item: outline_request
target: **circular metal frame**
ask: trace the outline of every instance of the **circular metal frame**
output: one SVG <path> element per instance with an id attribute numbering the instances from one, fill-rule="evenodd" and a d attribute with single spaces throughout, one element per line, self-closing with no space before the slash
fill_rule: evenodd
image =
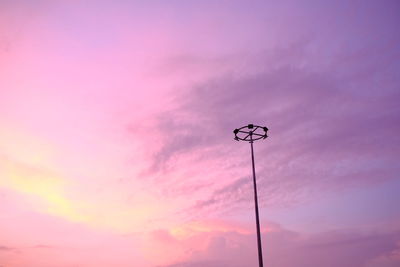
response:
<path id="1" fill-rule="evenodd" d="M 261 139 L 265 139 L 268 137 L 267 132 L 268 132 L 268 128 L 252 124 L 248 124 L 248 125 L 235 129 L 233 132 L 235 135 L 234 139 L 237 141 L 244 141 L 252 143 L 254 141 L 260 140 Z"/>

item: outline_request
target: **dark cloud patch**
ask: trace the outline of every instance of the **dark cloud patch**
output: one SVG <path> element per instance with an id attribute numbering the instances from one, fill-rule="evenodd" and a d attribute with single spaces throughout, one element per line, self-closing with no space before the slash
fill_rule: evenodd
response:
<path id="1" fill-rule="evenodd" d="M 54 246 L 46 245 L 39 244 L 34 246 L 33 247 L 33 248 L 40 249 L 51 249 L 55 248 Z"/>
<path id="2" fill-rule="evenodd" d="M 269 125 L 271 129 L 271 138 L 278 137 L 284 138 L 287 145 L 295 144 L 295 149 L 304 143 L 302 148 L 306 145 L 311 153 L 348 148 L 341 151 L 350 151 L 354 148 L 366 150 L 383 146 L 386 150 L 389 142 L 385 137 L 389 137 L 397 145 L 400 139 L 390 134 L 398 128 L 400 110 L 396 103 L 400 100 L 400 94 L 395 92 L 389 93 L 383 89 L 381 94 L 372 96 L 366 93 L 351 90 L 347 84 L 327 73 L 310 72 L 306 70 L 290 66 L 284 67 L 237 80 L 229 76 L 197 86 L 177 100 L 180 108 L 161 115 L 159 121 L 159 130 L 168 132 L 168 138 L 154 159 L 156 167 L 162 165 L 174 155 L 195 150 L 199 147 L 207 147 L 219 144 L 227 144 L 225 140 L 231 140 L 231 130 L 249 122 Z"/>
<path id="3" fill-rule="evenodd" d="M 398 64 L 384 55 L 380 57 L 359 56 L 359 61 L 348 66 L 345 65 L 347 57 L 343 55 L 326 66 L 319 69 L 311 63 L 305 63 L 310 55 L 309 48 L 310 42 L 299 42 L 296 48 L 289 46 L 285 49 L 277 50 L 279 57 L 269 53 L 265 56 L 259 72 L 243 75 L 233 73 L 218 77 L 184 90 L 176 99 L 176 108 L 168 111 L 159 116 L 158 131 L 167 133 L 166 138 L 153 159 L 152 172 L 169 171 L 166 167 L 172 159 L 190 155 L 199 158 L 197 164 L 201 164 L 203 151 L 207 148 L 207 159 L 214 158 L 217 165 L 224 165 L 223 162 L 230 162 L 232 169 L 246 166 L 249 162 L 247 146 L 232 141 L 232 130 L 250 122 L 262 125 L 267 125 L 270 129 L 270 137 L 265 143 L 256 144 L 256 156 L 261 202 L 267 201 L 262 197 L 268 195 L 271 203 L 292 202 L 299 197 L 321 190 L 342 189 L 352 185 L 365 185 L 396 178 L 399 168 L 394 159 L 400 156 L 400 137 L 396 134 L 400 129 L 400 93 L 396 89 L 400 84 L 393 74 L 393 66 Z M 240 190 L 249 185 L 244 178 L 237 181 L 232 177 L 233 183 L 222 185 L 216 183 L 214 190 L 207 199 L 199 200 L 194 207 L 210 208 L 249 199 L 249 195 L 242 194 Z M 340 72 L 333 68 L 343 63 Z M 346 56 L 351 57 L 354 51 Z"/>
<path id="4" fill-rule="evenodd" d="M 4 253 L 15 252 L 19 252 L 17 248 L 8 246 L 0 245 L 0 253 Z"/>

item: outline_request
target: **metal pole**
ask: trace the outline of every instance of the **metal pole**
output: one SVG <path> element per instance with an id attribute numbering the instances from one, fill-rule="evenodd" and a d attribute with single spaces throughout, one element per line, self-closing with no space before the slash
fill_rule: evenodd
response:
<path id="1" fill-rule="evenodd" d="M 259 219 L 258 201 L 256 179 L 255 166 L 254 157 L 253 142 L 258 140 L 265 139 L 268 137 L 267 133 L 269 128 L 252 124 L 247 124 L 249 125 L 234 129 L 233 133 L 236 136 L 233 138 L 237 141 L 245 141 L 250 143 L 251 147 L 252 168 L 253 174 L 254 195 L 255 207 L 256 220 L 257 234 L 258 255 L 259 263 L 259 267 L 263 267 L 262 247 L 261 240 L 260 224 Z"/>
<path id="2" fill-rule="evenodd" d="M 262 247 L 261 242 L 260 226 L 259 219 L 258 202 L 257 191 L 256 180 L 255 167 L 254 158 L 253 143 L 252 134 L 250 134 L 250 138 L 252 163 L 253 178 L 254 190 L 255 209 L 256 219 L 257 234 L 258 248 L 259 267 L 263 267 Z"/>

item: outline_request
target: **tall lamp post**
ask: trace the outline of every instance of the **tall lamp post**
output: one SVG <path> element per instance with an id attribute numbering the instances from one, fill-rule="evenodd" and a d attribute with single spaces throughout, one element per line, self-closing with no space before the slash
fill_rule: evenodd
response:
<path id="1" fill-rule="evenodd" d="M 259 267 L 263 267 L 262 247 L 261 242 L 260 226 L 259 217 L 258 203 L 257 190 L 256 180 L 255 167 L 254 159 L 253 142 L 259 140 L 268 138 L 267 132 L 269 128 L 250 124 L 247 125 L 240 128 L 235 129 L 233 132 L 235 136 L 234 139 L 238 141 L 245 141 L 250 143 L 251 149 L 252 168 L 253 176 L 254 193 L 255 209 L 256 220 L 257 234 L 258 253 L 259 263 Z"/>

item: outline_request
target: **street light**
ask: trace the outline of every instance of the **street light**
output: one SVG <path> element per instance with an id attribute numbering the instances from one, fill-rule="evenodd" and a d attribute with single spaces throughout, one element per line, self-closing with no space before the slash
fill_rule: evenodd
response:
<path id="1" fill-rule="evenodd" d="M 259 219 L 258 201 L 257 192 L 256 180 L 255 167 L 254 159 L 253 142 L 258 140 L 265 139 L 268 137 L 267 133 L 268 129 L 267 127 L 263 127 L 251 124 L 234 130 L 233 132 L 235 136 L 234 139 L 238 141 L 245 141 L 250 143 L 251 147 L 252 170 L 253 174 L 254 195 L 255 207 L 256 220 L 257 234 L 258 253 L 259 263 L 259 267 L 263 267 L 262 249 L 261 242 L 260 226 Z"/>

